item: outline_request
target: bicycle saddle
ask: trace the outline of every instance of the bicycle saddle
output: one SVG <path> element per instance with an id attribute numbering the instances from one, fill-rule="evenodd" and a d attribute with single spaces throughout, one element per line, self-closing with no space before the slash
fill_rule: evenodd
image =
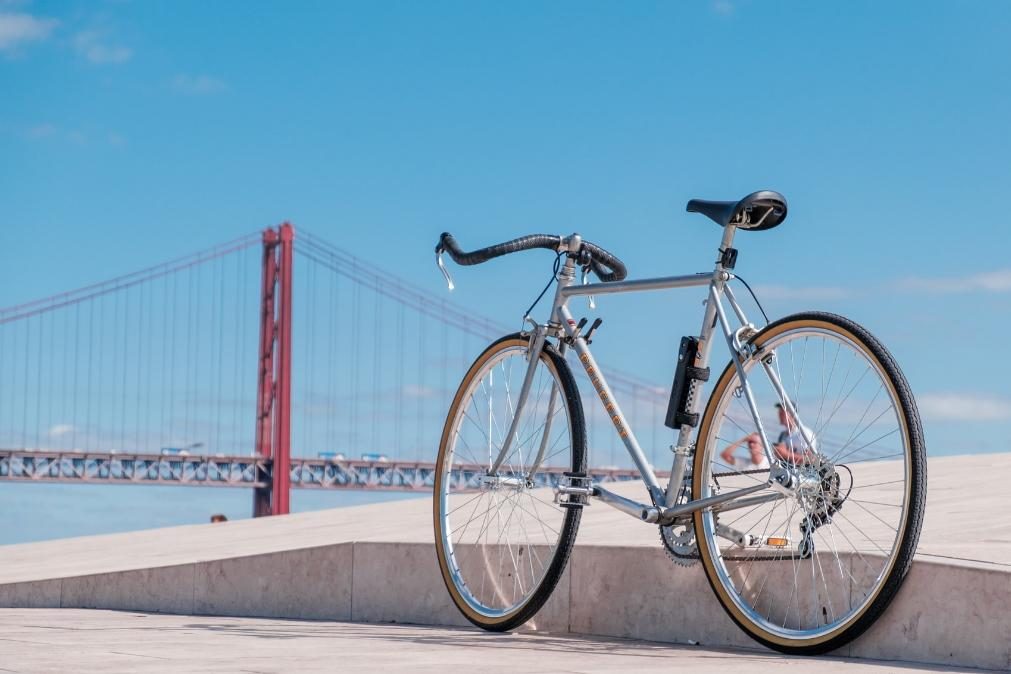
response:
<path id="1" fill-rule="evenodd" d="M 787 212 L 787 203 L 785 197 L 774 191 L 763 190 L 755 192 L 738 201 L 713 201 L 693 199 L 688 202 L 685 210 L 703 214 L 722 226 L 733 225 L 740 229 L 757 231 L 770 229 L 784 222 Z"/>

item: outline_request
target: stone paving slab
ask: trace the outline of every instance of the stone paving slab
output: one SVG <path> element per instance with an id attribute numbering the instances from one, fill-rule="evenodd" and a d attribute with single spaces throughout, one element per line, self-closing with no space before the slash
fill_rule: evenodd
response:
<path id="1" fill-rule="evenodd" d="M 791 667 L 794 671 L 863 673 L 978 671 L 896 662 L 884 662 L 833 657 L 793 658 L 774 654 L 534 632 L 518 634 L 488 634 L 474 629 L 194 616 L 176 616 L 110 611 L 0 609 L 0 672 L 67 674 L 68 670 L 82 674 L 150 674 L 188 672 L 214 674 L 237 672 L 278 673 L 405 671 L 444 674 L 448 671 L 515 672 L 584 672 L 591 673 L 668 670 L 707 674 L 754 671 L 775 666 Z"/>

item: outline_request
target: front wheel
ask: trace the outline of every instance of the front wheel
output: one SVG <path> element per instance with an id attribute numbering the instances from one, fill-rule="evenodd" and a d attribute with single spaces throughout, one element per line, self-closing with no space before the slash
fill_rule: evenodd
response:
<path id="1" fill-rule="evenodd" d="M 744 364 L 746 387 L 733 364 L 727 366 L 715 386 L 700 427 L 693 469 L 693 497 L 702 498 L 767 483 L 771 471 L 790 473 L 788 489 L 767 488 L 694 514 L 699 554 L 711 586 L 730 617 L 758 642 L 785 653 L 813 654 L 831 651 L 859 636 L 881 615 L 898 591 L 910 567 L 922 524 L 926 484 L 925 450 L 919 416 L 907 382 L 890 354 L 871 334 L 850 320 L 829 313 L 796 314 L 768 325 L 750 340 L 756 355 Z M 773 385 L 778 378 L 798 415 L 792 418 Z M 757 432 L 759 421 L 769 439 L 771 460 Z M 747 402 L 750 393 L 760 416 L 757 423 Z"/>
<path id="2" fill-rule="evenodd" d="M 586 447 L 583 411 L 575 380 L 563 357 L 547 342 L 539 356 L 514 439 L 498 470 L 491 471 L 512 423 L 516 405 L 528 368 L 529 336 L 517 333 L 496 341 L 479 356 L 464 377 L 449 411 L 437 458 L 434 491 L 434 523 L 439 566 L 451 598 L 467 619 L 487 630 L 506 631 L 524 623 L 540 609 L 555 588 L 569 558 L 581 516 L 580 506 L 553 503 L 552 483 L 564 472 L 582 473 L 586 466 Z"/>

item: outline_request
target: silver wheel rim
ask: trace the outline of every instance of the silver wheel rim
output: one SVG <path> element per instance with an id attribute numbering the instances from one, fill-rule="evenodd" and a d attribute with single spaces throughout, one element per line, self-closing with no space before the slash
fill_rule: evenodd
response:
<path id="1" fill-rule="evenodd" d="M 839 489 L 833 493 L 832 481 L 772 504 L 701 517 L 712 565 L 728 596 L 745 619 L 770 635 L 792 641 L 820 641 L 848 627 L 867 610 L 890 575 L 904 537 L 909 508 L 910 470 L 910 442 L 898 397 L 881 365 L 854 341 L 834 331 L 809 327 L 785 331 L 764 344 L 777 353 L 775 368 L 787 392 L 798 406 L 801 423 L 813 430 L 817 443 L 839 477 Z M 736 486 L 746 486 L 767 478 L 739 447 L 735 452 L 732 466 L 721 455 L 743 433 L 754 427 L 743 400 L 734 395 L 740 380 L 735 372 L 714 412 L 714 420 L 706 439 L 702 497 Z M 740 548 L 715 534 L 718 523 L 766 539 L 791 539 L 785 547 Z M 752 361 L 746 368 L 759 405 L 777 400 L 761 367 Z M 828 513 L 831 521 L 813 529 L 814 553 L 806 559 L 798 559 L 802 538 L 801 521 L 808 525 Z M 774 444 L 780 426 L 770 420 L 762 408 L 763 426 Z M 830 514 L 824 504 L 848 491 L 841 508 Z M 810 466 L 807 471 L 811 483 L 821 479 Z M 787 439 L 795 462 L 800 449 Z M 738 462 L 738 455 L 749 460 L 750 466 Z M 818 363 L 812 370 L 810 358 Z"/>
<path id="2" fill-rule="evenodd" d="M 567 511 L 552 503 L 551 488 L 542 477 L 528 473 L 542 443 L 552 383 L 557 390 L 542 467 L 571 466 L 571 422 L 560 379 L 541 357 L 515 441 L 498 474 L 507 479 L 528 478 L 533 486 L 488 485 L 475 489 L 476 482 L 498 454 L 527 366 L 525 346 L 506 346 L 491 356 L 472 377 L 451 420 L 448 443 L 441 466 L 442 488 L 439 495 L 440 541 L 453 584 L 469 607 L 482 616 L 493 619 L 508 616 L 523 607 L 542 583 L 561 540 Z M 453 471 L 462 477 L 454 480 Z"/>

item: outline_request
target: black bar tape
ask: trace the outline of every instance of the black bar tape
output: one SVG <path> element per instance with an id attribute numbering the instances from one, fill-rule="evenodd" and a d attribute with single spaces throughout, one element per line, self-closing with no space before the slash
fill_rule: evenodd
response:
<path id="1" fill-rule="evenodd" d="M 624 264 L 615 256 L 608 251 L 592 243 L 584 241 L 582 247 L 590 252 L 591 260 L 591 268 L 600 280 L 604 282 L 620 281 L 625 279 L 627 275 L 627 270 Z"/>
<path id="2" fill-rule="evenodd" d="M 524 236 L 499 244 L 469 252 L 464 251 L 450 233 L 444 232 L 440 237 L 439 243 L 435 249 L 436 253 L 448 252 L 452 259 L 458 264 L 466 266 L 479 264 L 500 256 L 525 250 L 540 248 L 557 251 L 562 241 L 561 236 L 539 234 Z M 599 279 L 605 282 L 620 281 L 626 278 L 627 270 L 621 260 L 606 250 L 585 240 L 582 244 L 582 251 L 589 256 L 589 266 Z"/>
<path id="3" fill-rule="evenodd" d="M 561 243 L 561 237 L 554 235 L 530 235 L 511 240 L 506 242 L 470 252 L 463 251 L 452 235 L 448 233 L 442 233 L 436 252 L 447 251 L 456 263 L 464 266 L 480 264 L 494 258 L 508 254 L 525 250 L 540 248 L 556 251 Z"/>

